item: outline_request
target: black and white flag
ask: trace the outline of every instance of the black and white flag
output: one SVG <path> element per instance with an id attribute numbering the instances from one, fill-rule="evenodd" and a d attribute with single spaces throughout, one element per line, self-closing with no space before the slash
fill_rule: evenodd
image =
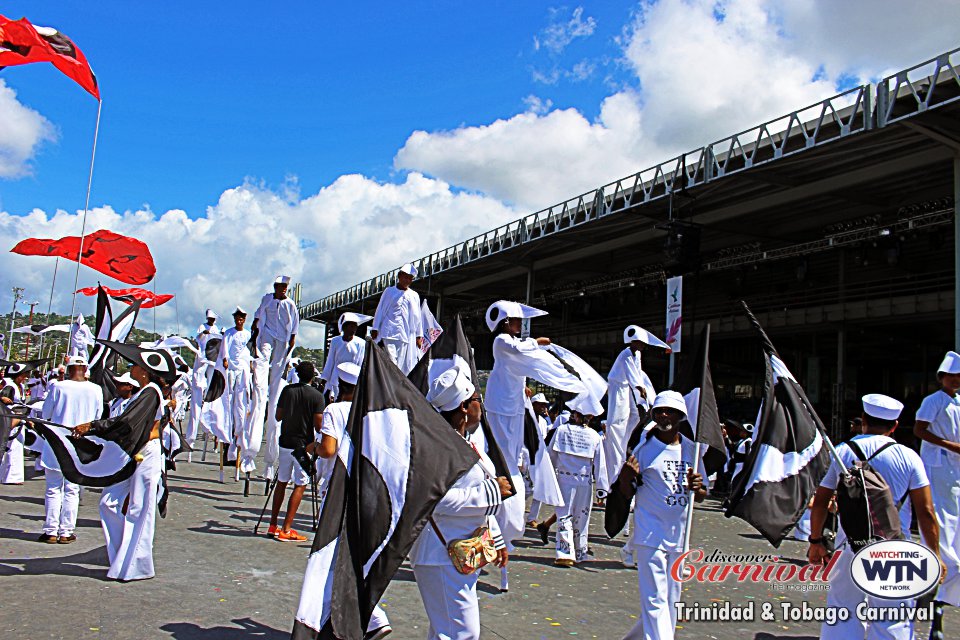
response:
<path id="1" fill-rule="evenodd" d="M 307 568 L 291 640 L 326 639 L 361 640 L 373 610 L 437 504 L 453 484 L 477 462 L 477 454 L 428 403 L 425 398 L 381 350 L 368 342 L 347 426 L 335 463 Z"/>
<path id="2" fill-rule="evenodd" d="M 722 470 L 727 463 L 727 452 L 718 411 L 709 360 L 710 328 L 709 324 L 703 328 L 699 345 L 694 359 L 686 361 L 674 389 L 683 395 L 687 409 L 687 420 L 681 423 L 681 432 L 691 440 L 702 443 L 708 447 L 704 457 L 704 468 L 707 476 Z"/>
<path id="3" fill-rule="evenodd" d="M 743 303 L 744 309 L 761 340 L 764 354 L 765 385 L 759 418 L 755 427 L 753 444 L 741 472 L 734 479 L 726 512 L 727 517 L 736 516 L 750 523 L 777 548 L 803 514 L 808 502 L 828 469 L 830 460 L 823 433 L 823 425 L 802 388 L 781 358 L 747 305 Z"/>
<path id="4" fill-rule="evenodd" d="M 98 341 L 104 340 L 123 343 L 132 329 L 138 315 L 142 301 L 137 300 L 123 310 L 118 316 L 114 317 L 108 296 L 102 287 L 98 285 L 97 311 L 95 333 L 96 342 L 89 362 L 90 380 L 102 388 L 104 395 L 104 399 L 107 404 L 117 396 L 115 378 L 117 355 L 114 350 Z"/>

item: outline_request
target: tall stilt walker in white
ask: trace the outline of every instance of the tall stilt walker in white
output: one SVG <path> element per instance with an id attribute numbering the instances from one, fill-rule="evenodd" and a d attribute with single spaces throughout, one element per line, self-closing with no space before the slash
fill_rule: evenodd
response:
<path id="1" fill-rule="evenodd" d="M 420 296 L 410 286 L 418 274 L 416 267 L 411 263 L 406 263 L 399 269 L 396 285 L 386 289 L 381 296 L 372 324 L 371 338 L 383 345 L 392 360 L 405 374 L 409 374 L 418 361 L 424 338 L 422 322 Z"/>
<path id="2" fill-rule="evenodd" d="M 187 443 L 192 447 L 199 433 L 203 401 L 203 397 L 208 383 L 208 370 L 214 367 L 215 363 L 206 358 L 206 345 L 210 338 L 221 336 L 221 331 L 216 325 L 218 315 L 211 309 L 206 309 L 205 314 L 206 322 L 198 327 L 195 338 L 199 347 L 199 352 L 196 356 L 192 372 L 190 411 L 188 424 L 185 436 Z"/>
<path id="3" fill-rule="evenodd" d="M 219 357 L 225 370 L 225 399 L 227 431 L 231 436 L 227 460 L 236 460 L 240 435 L 242 431 L 249 401 L 248 388 L 252 381 L 251 357 L 247 345 L 251 337 L 250 331 L 244 328 L 247 312 L 238 305 L 232 315 L 235 325 L 224 332 Z"/>

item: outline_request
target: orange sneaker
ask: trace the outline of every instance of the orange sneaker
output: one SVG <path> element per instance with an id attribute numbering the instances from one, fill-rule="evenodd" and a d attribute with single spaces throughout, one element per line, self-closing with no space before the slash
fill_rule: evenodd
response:
<path id="1" fill-rule="evenodd" d="M 276 533 L 276 539 L 280 541 L 295 542 L 303 542 L 307 540 L 307 538 L 296 531 L 292 529 L 288 531 L 281 530 Z"/>
<path id="2" fill-rule="evenodd" d="M 275 537 L 278 532 L 282 530 L 281 529 L 278 525 L 272 525 L 268 527 L 267 534 L 265 534 L 269 537 Z"/>

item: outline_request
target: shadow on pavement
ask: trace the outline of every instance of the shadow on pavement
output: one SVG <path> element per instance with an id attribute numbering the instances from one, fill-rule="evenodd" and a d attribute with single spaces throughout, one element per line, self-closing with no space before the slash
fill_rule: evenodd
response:
<path id="1" fill-rule="evenodd" d="M 205 628 L 193 623 L 168 623 L 159 628 L 169 633 L 176 640 L 232 640 L 238 638 L 263 638 L 269 640 L 289 639 L 291 630 L 279 630 L 247 618 L 231 620 L 236 626 L 220 626 Z"/>
<path id="2" fill-rule="evenodd" d="M 804 635 L 800 636 L 788 635 L 776 635 L 764 632 L 760 632 L 755 635 L 753 640 L 819 640 L 817 636 L 812 636 Z"/>
<path id="3" fill-rule="evenodd" d="M 95 549 L 73 555 L 42 558 L 3 558 L 0 562 L 0 576 L 37 575 L 49 574 L 67 576 L 85 577 L 107 582 L 106 569 L 110 566 L 107 562 L 107 553 L 104 545 Z M 12 565 L 21 565 L 20 569 Z"/>

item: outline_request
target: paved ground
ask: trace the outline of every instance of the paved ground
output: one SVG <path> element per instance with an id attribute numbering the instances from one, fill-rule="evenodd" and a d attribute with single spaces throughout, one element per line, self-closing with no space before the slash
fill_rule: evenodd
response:
<path id="1" fill-rule="evenodd" d="M 242 497 L 242 483 L 219 483 L 216 464 L 206 463 L 181 464 L 169 477 L 171 493 L 168 517 L 158 523 L 155 556 L 158 576 L 152 580 L 123 584 L 105 580 L 106 556 L 97 513 L 98 490 L 86 490 L 80 509 L 77 543 L 67 546 L 35 543 L 43 518 L 43 477 L 32 477 L 22 486 L 0 486 L 0 638 L 53 638 L 113 640 L 161 638 L 219 640 L 242 638 L 288 639 L 310 544 L 292 545 L 253 536 L 252 530 L 264 501 L 262 483 L 256 484 L 249 498 Z M 633 624 L 639 607 L 635 571 L 622 568 L 617 555 L 623 539 L 611 541 L 601 534 L 601 513 L 595 513 L 591 543 L 596 560 L 573 570 L 552 567 L 552 549 L 527 538 L 511 557 L 511 593 L 499 594 L 497 577 L 484 575 L 479 583 L 484 638 L 549 639 L 573 636 L 607 639 L 620 638 Z M 678 638 L 756 639 L 817 638 L 819 624 L 783 622 L 779 614 L 775 622 L 682 623 Z M 769 553 L 773 550 L 740 521 L 726 520 L 710 502 L 697 512 L 695 540 L 707 552 L 717 548 L 728 553 Z M 823 605 L 824 591 L 809 594 L 729 581 L 721 584 L 684 587 L 684 600 L 708 605 L 712 602 L 756 603 L 758 615 L 763 603 L 800 602 Z M 426 636 L 426 618 L 410 568 L 404 565 L 386 593 L 384 603 L 399 640 Z M 801 558 L 806 546 L 786 541 L 780 552 L 787 558 Z M 309 530 L 310 504 L 306 499 L 301 508 L 300 530 Z M 960 615 L 950 611 L 946 624 L 960 625 Z"/>

